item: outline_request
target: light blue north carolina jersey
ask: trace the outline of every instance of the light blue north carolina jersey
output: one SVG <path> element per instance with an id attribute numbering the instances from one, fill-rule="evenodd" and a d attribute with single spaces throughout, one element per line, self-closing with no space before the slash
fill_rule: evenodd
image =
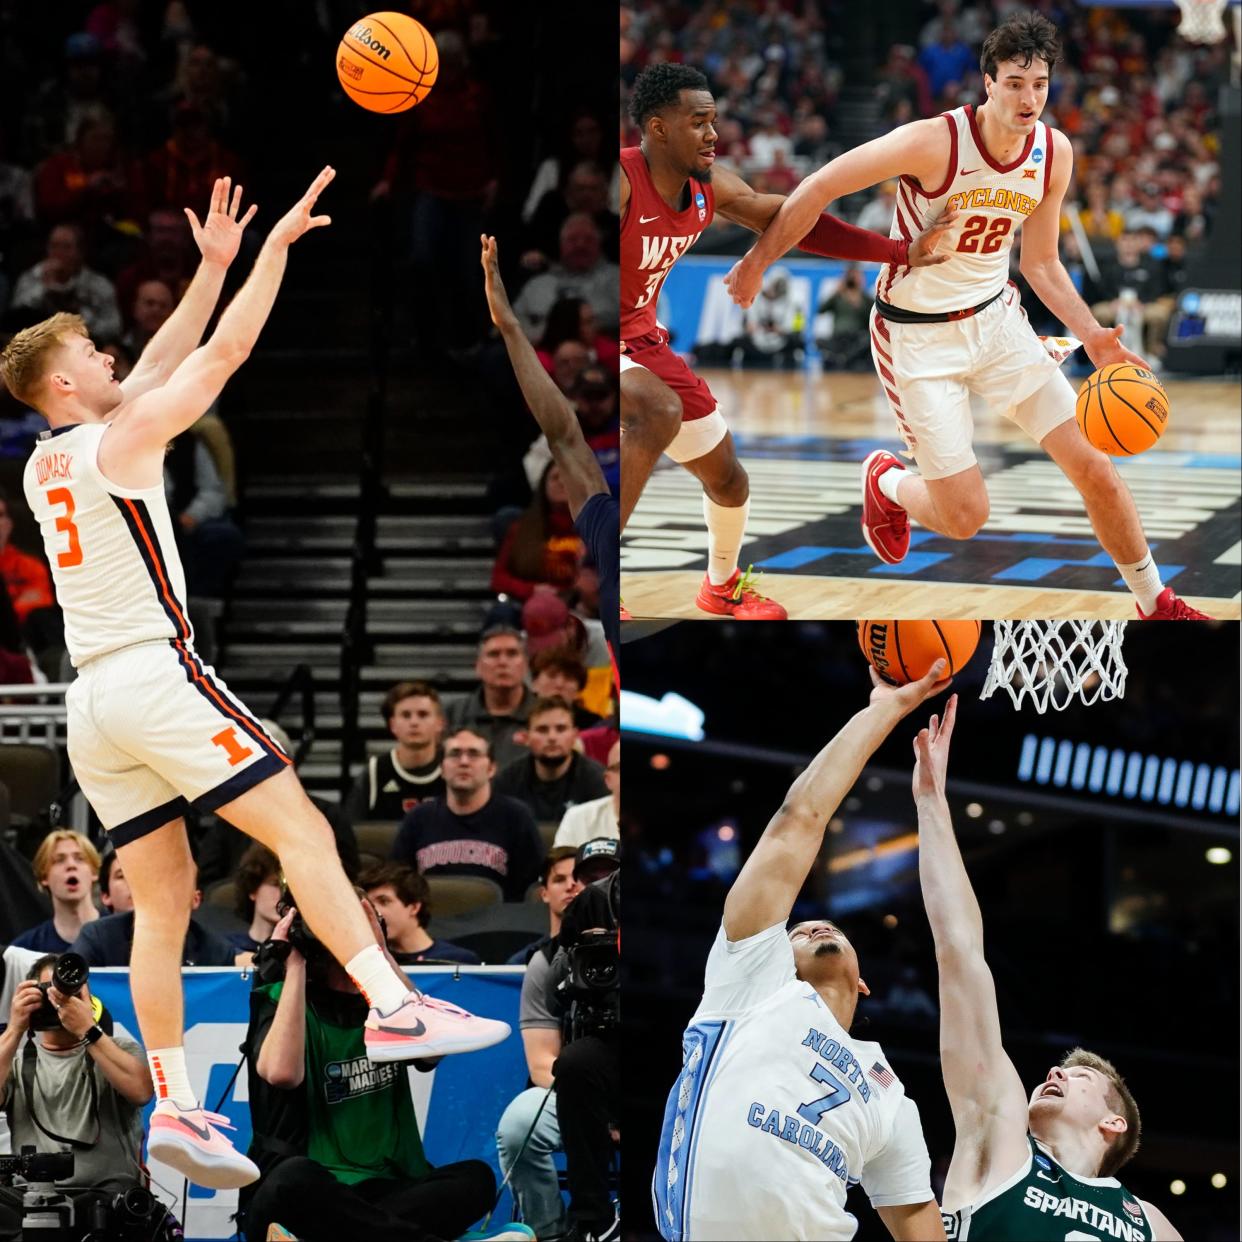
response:
<path id="1" fill-rule="evenodd" d="M 799 981 L 784 924 L 731 944 L 721 928 L 707 962 L 704 997 L 683 1037 L 683 1069 L 668 1099 L 653 1183 L 656 1223 L 667 1242 L 706 1242 L 711 1239 L 852 1239 L 858 1223 L 845 1207 L 847 1187 L 861 1182 L 874 1207 L 931 1201 L 930 1162 L 916 1109 L 878 1044 L 849 1036 L 810 984 Z"/>

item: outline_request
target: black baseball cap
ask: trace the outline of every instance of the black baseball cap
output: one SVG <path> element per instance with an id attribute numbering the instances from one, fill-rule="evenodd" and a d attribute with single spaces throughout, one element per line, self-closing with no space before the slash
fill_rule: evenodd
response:
<path id="1" fill-rule="evenodd" d="M 613 838 L 597 838 L 586 842 L 579 847 L 575 860 L 574 877 L 586 884 L 605 877 L 620 866 L 620 840 Z"/>

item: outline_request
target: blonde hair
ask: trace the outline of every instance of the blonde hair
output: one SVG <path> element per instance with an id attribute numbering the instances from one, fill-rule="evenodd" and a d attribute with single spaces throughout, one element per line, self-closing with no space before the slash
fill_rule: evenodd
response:
<path id="1" fill-rule="evenodd" d="M 1107 1147 L 1099 1170 L 1099 1176 L 1106 1177 L 1112 1176 L 1133 1157 L 1139 1147 L 1141 1135 L 1141 1122 L 1137 1105 L 1122 1076 L 1108 1060 L 1081 1048 L 1075 1048 L 1061 1061 L 1061 1069 L 1079 1066 L 1093 1069 L 1108 1079 L 1110 1086 L 1106 1096 L 1108 1107 L 1125 1119 L 1128 1128 Z"/>
<path id="2" fill-rule="evenodd" d="M 69 333 L 90 337 L 85 322 L 80 315 L 62 312 L 14 334 L 0 355 L 0 378 L 16 399 L 35 408 L 45 379 L 50 355 L 65 343 L 64 336 Z"/>
<path id="3" fill-rule="evenodd" d="M 77 844 L 94 873 L 98 876 L 101 862 L 99 853 L 91 842 L 83 834 L 67 829 L 57 829 L 48 833 L 41 843 L 33 859 L 33 867 L 36 878 L 40 885 L 44 884 L 52 865 L 52 860 L 57 846 L 61 841 L 71 840 Z"/>

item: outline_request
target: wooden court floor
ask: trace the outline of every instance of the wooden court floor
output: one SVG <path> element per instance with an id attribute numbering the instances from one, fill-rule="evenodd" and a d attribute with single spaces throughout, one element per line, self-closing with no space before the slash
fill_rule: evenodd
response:
<path id="1" fill-rule="evenodd" d="M 759 588 L 784 603 L 792 618 L 921 617 L 1067 617 L 1132 618 L 1133 601 L 1095 538 L 1076 492 L 1052 464 L 1011 423 L 979 406 L 974 410 L 976 451 L 989 486 L 992 516 L 974 540 L 956 542 L 915 527 L 910 556 L 898 567 L 881 564 L 861 540 L 859 463 L 875 447 L 900 448 L 887 405 L 871 373 L 813 375 L 705 369 L 702 374 L 720 401 L 751 479 L 751 512 L 742 560 L 763 573 Z M 1169 378 L 1170 424 L 1158 447 L 1137 458 L 1119 460 L 1118 467 L 1134 495 L 1153 551 L 1167 584 L 1194 606 L 1221 620 L 1242 617 L 1242 390 L 1236 380 Z M 665 461 L 653 476 L 622 538 L 622 597 L 634 617 L 708 618 L 693 602 L 707 562 L 699 485 L 684 469 Z"/>

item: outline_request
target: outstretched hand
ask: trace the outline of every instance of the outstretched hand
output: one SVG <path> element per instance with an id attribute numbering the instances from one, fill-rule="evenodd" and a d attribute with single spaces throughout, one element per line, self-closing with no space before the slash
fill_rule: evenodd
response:
<path id="1" fill-rule="evenodd" d="M 922 798 L 943 798 L 945 794 L 947 763 L 958 698 L 955 693 L 947 702 L 942 719 L 933 714 L 927 727 L 920 731 L 914 740 L 915 762 L 912 785 L 916 801 Z"/>
<path id="2" fill-rule="evenodd" d="M 484 234 L 481 238 L 482 249 L 481 258 L 485 281 L 485 292 L 491 318 L 494 325 L 499 328 L 510 326 L 518 321 L 509 301 L 506 290 L 499 272 L 497 243 L 494 237 Z"/>
<path id="3" fill-rule="evenodd" d="M 1101 327 L 1089 333 L 1083 340 L 1083 347 L 1097 370 L 1111 364 L 1127 362 L 1151 370 L 1150 363 L 1121 344 L 1121 340 L 1124 330 L 1122 324 L 1111 328 Z"/>
<path id="4" fill-rule="evenodd" d="M 899 707 L 903 717 L 929 697 L 945 689 L 951 682 L 951 678 L 940 680 L 948 667 L 945 659 L 941 658 L 936 660 L 924 677 L 901 686 L 894 686 L 881 679 L 873 667 L 869 669 L 873 685 L 870 700 L 871 704 L 891 703 Z"/>
<path id="5" fill-rule="evenodd" d="M 908 257 L 911 268 L 941 264 L 946 262 L 953 256 L 950 251 L 939 251 L 938 249 L 948 230 L 958 221 L 959 214 L 956 210 L 941 216 L 916 237 L 911 243 L 908 250 Z"/>
<path id="6" fill-rule="evenodd" d="M 724 278 L 725 287 L 734 302 L 744 308 L 750 308 L 762 288 L 765 267 L 752 259 L 748 255 L 737 261 Z"/>
<path id="7" fill-rule="evenodd" d="M 238 219 L 243 187 L 239 184 L 233 188 L 230 196 L 231 178 L 223 177 L 215 180 L 208 212 L 202 224 L 188 206 L 184 209 L 195 242 L 205 262 L 213 263 L 227 267 L 237 255 L 243 231 L 257 212 L 257 205 L 252 203 L 244 216 Z"/>
<path id="8" fill-rule="evenodd" d="M 318 196 L 335 177 L 335 169 L 326 165 L 304 194 L 276 224 L 267 238 L 269 244 L 289 246 L 310 229 L 326 226 L 331 223 L 331 217 L 326 215 L 311 216 Z"/>

